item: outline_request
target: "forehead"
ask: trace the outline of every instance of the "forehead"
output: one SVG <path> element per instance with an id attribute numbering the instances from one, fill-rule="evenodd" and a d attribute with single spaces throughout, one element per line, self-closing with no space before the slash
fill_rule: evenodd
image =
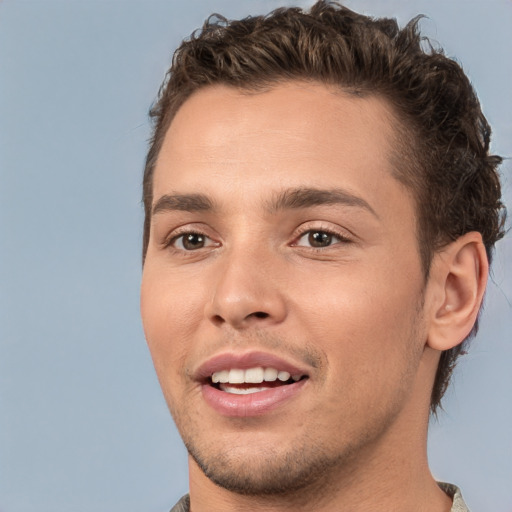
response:
<path id="1" fill-rule="evenodd" d="M 226 183 L 231 194 L 235 188 L 246 195 L 250 192 L 264 194 L 265 190 L 276 192 L 281 187 L 343 188 L 371 199 L 381 195 L 384 180 L 396 188 L 403 196 L 408 192 L 392 177 L 391 156 L 393 148 L 395 117 L 386 101 L 376 96 L 360 97 L 336 88 L 314 83 L 290 82 L 281 84 L 262 92 L 250 92 L 224 86 L 207 87 L 198 91 L 186 101 L 177 113 L 165 137 L 156 166 L 154 180 L 154 202 L 161 195 L 171 192 L 202 192 L 226 196 Z"/>

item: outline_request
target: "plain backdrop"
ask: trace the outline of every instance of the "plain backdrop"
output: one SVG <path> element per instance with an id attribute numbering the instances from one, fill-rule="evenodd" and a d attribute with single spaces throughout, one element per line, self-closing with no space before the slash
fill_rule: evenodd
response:
<path id="1" fill-rule="evenodd" d="M 2 0 L 0 12 L 0 512 L 116 512 L 167 511 L 187 489 L 186 456 L 159 389 L 141 327 L 138 302 L 142 216 L 140 185 L 149 129 L 147 113 L 171 59 L 173 49 L 214 11 L 233 17 L 262 13 L 293 2 L 266 0 L 113 1 L 85 0 Z M 510 236 L 499 243 L 479 335 L 459 365 L 439 419 L 432 422 L 429 444 L 430 463 L 436 478 L 459 484 L 472 511 L 512 512 L 512 244 Z M 422 29 L 462 63 L 475 86 L 494 132 L 492 151 L 510 158 L 512 154 L 512 2 L 508 0 L 350 0 L 345 4 L 366 14 L 396 16 L 402 24 L 419 12 L 428 15 Z M 505 201 L 512 207 L 511 160 L 502 165 Z"/>

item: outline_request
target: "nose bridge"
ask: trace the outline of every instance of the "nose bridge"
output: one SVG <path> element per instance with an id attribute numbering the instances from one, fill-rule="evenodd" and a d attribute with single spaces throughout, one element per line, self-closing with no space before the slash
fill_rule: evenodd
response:
<path id="1" fill-rule="evenodd" d="M 278 254 L 265 244 L 253 239 L 248 243 L 230 247 L 221 257 L 222 261 L 217 270 L 218 274 L 210 303 L 208 304 L 206 313 L 210 320 L 218 325 L 227 324 L 238 329 L 256 325 L 268 325 L 281 322 L 286 315 L 286 307 L 279 273 Z"/>

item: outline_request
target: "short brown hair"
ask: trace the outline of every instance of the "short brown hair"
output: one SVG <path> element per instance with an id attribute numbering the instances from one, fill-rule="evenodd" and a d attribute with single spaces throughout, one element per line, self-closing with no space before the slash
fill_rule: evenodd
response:
<path id="1" fill-rule="evenodd" d="M 489 261 L 495 242 L 504 235 L 505 209 L 501 201 L 500 181 L 497 169 L 502 160 L 499 156 L 489 154 L 490 130 L 473 89 L 461 66 L 419 34 L 419 16 L 400 29 L 395 19 L 374 19 L 354 12 L 336 3 L 320 0 L 307 11 L 297 8 L 277 9 L 268 15 L 230 21 L 218 15 L 211 16 L 200 31 L 196 32 L 178 48 L 150 115 L 155 124 L 146 161 L 143 185 L 144 216 L 143 259 L 148 246 L 151 216 L 153 171 L 166 133 L 178 109 L 192 93 L 208 85 L 222 84 L 246 90 L 264 90 L 280 82 L 291 80 L 313 81 L 336 86 L 358 95 L 381 95 L 391 104 L 398 120 L 393 161 L 396 177 L 413 191 L 417 206 L 419 248 L 426 280 L 434 252 L 467 232 L 481 232 Z M 478 328 L 476 323 L 469 337 L 460 345 L 442 353 L 431 397 L 431 410 L 435 411 L 448 385 L 456 360 Z"/>

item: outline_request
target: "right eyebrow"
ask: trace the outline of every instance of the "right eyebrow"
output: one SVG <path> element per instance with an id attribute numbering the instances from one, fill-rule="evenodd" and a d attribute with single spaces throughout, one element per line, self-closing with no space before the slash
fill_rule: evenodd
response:
<path id="1" fill-rule="evenodd" d="M 203 194 L 167 194 L 160 197 L 155 203 L 152 208 L 152 214 L 154 215 L 160 213 L 172 211 L 186 211 L 190 212 L 209 211 L 214 210 L 214 204 L 210 198 Z"/>

